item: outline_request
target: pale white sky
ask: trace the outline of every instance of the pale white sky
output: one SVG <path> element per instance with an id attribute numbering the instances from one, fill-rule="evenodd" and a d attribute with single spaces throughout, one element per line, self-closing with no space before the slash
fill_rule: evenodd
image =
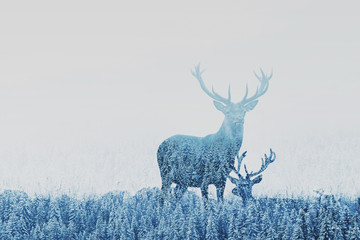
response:
<path id="1" fill-rule="evenodd" d="M 358 108 L 360 83 L 360 31 L 358 27 L 360 20 L 358 1 L 210 1 L 187 1 L 60 1 L 9 1 L 0 3 L 0 140 L 6 153 L 7 146 L 22 146 L 34 144 L 40 149 L 46 144 L 56 146 L 111 143 L 128 149 L 121 157 L 132 156 L 136 153 L 144 157 L 121 160 L 130 168 L 137 160 L 137 166 L 149 166 L 156 175 L 144 177 L 136 188 L 150 183 L 159 184 L 155 155 L 157 145 L 164 139 L 174 134 L 205 135 L 216 131 L 220 126 L 223 117 L 213 106 L 211 101 L 201 90 L 197 82 L 190 74 L 190 69 L 200 61 L 206 70 L 203 76 L 208 86 L 213 85 L 217 91 L 225 94 L 229 82 L 232 87 L 232 95 L 235 100 L 240 100 L 244 93 L 245 84 L 249 83 L 250 91 L 254 91 L 257 83 L 252 71 L 262 67 L 267 72 L 274 70 L 268 93 L 261 98 L 259 104 L 246 118 L 244 148 L 254 151 L 254 158 L 272 146 L 288 165 L 279 163 L 276 172 L 291 171 L 291 162 L 304 163 L 301 153 L 309 151 L 318 153 L 315 145 L 331 136 L 336 140 L 334 144 L 347 146 L 349 142 L 358 141 L 360 113 Z M 291 152 L 286 144 L 301 146 L 295 160 L 290 158 Z M 351 149 L 340 155 L 350 163 L 355 163 L 346 153 L 355 154 L 359 150 Z M 142 147 L 137 146 L 135 142 L 141 137 Z M 10 164 L 3 159 L 1 163 L 3 168 Z M 28 157 L 27 163 L 31 165 L 32 158 Z M 20 178 L 26 180 L 26 173 Z M 73 155 L 72 162 L 78 159 Z M 9 176 L 17 175 L 10 171 Z"/>

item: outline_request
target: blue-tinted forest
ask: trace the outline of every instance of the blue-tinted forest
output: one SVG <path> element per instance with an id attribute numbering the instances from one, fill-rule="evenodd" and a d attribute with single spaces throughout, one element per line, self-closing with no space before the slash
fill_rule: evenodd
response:
<path id="1" fill-rule="evenodd" d="M 44 196 L 30 197 L 25 192 L 15 191 L 4 191 L 0 196 L 0 239 L 360 239 L 360 213 L 359 200 L 339 198 L 329 195 L 324 195 L 314 198 L 299 199 L 289 198 L 259 198 L 244 204 L 240 197 L 227 198 L 221 203 L 211 199 L 205 209 L 202 198 L 191 192 L 187 192 L 180 200 L 170 197 L 161 208 L 159 201 L 160 190 L 155 189 L 142 189 L 133 196 L 123 192 L 109 193 L 102 196 L 85 197 L 81 199 L 71 197 L 64 195 L 57 197 Z"/>

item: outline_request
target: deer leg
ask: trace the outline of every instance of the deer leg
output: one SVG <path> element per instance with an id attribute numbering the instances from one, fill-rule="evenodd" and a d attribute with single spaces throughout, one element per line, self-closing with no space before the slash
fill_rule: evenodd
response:
<path id="1" fill-rule="evenodd" d="M 160 198 L 160 205 L 162 206 L 164 202 L 164 200 L 166 197 L 170 187 L 171 187 L 171 181 L 170 181 L 167 179 L 163 179 L 162 184 L 161 190 L 162 192 Z"/>
<path id="2" fill-rule="evenodd" d="M 187 189 L 188 188 L 182 185 L 177 184 L 175 188 L 175 196 L 178 200 L 179 199 L 183 196 Z"/>
<path id="3" fill-rule="evenodd" d="M 167 193 L 171 185 L 171 182 L 170 181 L 166 181 L 166 180 L 162 182 L 162 186 L 161 190 L 166 193 Z"/>
<path id="4" fill-rule="evenodd" d="M 202 195 L 205 208 L 206 209 L 208 209 L 209 205 L 208 207 L 208 185 L 202 185 L 201 188 L 201 193 Z"/>
<path id="5" fill-rule="evenodd" d="M 203 185 L 202 187 L 201 185 L 201 193 L 203 198 L 207 200 L 208 200 L 208 186 L 207 185 Z"/>
<path id="6" fill-rule="evenodd" d="M 222 202 L 223 200 L 224 191 L 225 189 L 225 184 L 224 186 L 222 185 L 218 186 L 216 186 L 217 200 Z"/>

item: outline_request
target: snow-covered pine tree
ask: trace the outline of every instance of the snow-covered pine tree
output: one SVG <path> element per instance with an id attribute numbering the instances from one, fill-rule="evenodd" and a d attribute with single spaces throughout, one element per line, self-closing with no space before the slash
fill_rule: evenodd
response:
<path id="1" fill-rule="evenodd" d="M 285 229 L 282 235 L 281 239 L 288 240 L 292 239 L 293 234 L 294 230 L 291 222 L 290 221 L 284 224 L 287 224 L 285 225 Z"/>
<path id="2" fill-rule="evenodd" d="M 76 239 L 76 235 L 77 236 L 79 232 L 78 233 L 77 227 L 74 221 L 72 220 L 70 220 L 66 230 L 65 237 L 67 239 Z"/>
<path id="3" fill-rule="evenodd" d="M 217 228 L 216 227 L 212 213 L 210 212 L 209 216 L 207 221 L 206 232 L 205 238 L 208 240 L 217 240 L 219 239 L 218 236 Z"/>
<path id="4" fill-rule="evenodd" d="M 19 234 L 17 223 L 19 219 L 16 215 L 15 212 L 11 212 L 8 221 L 6 223 L 6 227 L 4 237 L 5 235 L 5 239 L 11 239 L 15 238 L 20 235 Z"/>
<path id="5" fill-rule="evenodd" d="M 61 225 L 58 221 L 55 215 L 53 215 L 52 219 L 51 217 L 48 223 L 45 227 L 44 229 L 45 235 L 47 239 L 52 239 L 56 240 L 64 238 L 63 237 L 63 233 L 65 232 Z"/>
<path id="6" fill-rule="evenodd" d="M 138 238 L 141 239 L 145 239 L 148 234 L 148 232 L 152 231 L 153 227 L 151 221 L 150 216 L 146 215 L 143 215 L 140 219 L 138 227 L 137 226 L 138 232 Z"/>
<path id="7" fill-rule="evenodd" d="M 60 209 L 57 202 L 53 199 L 54 200 L 51 200 L 49 205 L 50 205 L 49 219 L 52 219 L 57 221 L 58 223 L 61 222 Z"/>
<path id="8" fill-rule="evenodd" d="M 186 227 L 185 240 L 193 240 L 200 239 L 200 237 L 197 230 L 196 225 L 195 217 L 191 214 L 190 215 L 186 222 Z"/>
<path id="9" fill-rule="evenodd" d="M 42 230 L 38 224 L 36 224 L 35 228 L 32 229 L 30 233 L 30 239 L 39 240 L 44 240 L 46 239 L 44 233 L 43 228 Z"/>
<path id="10" fill-rule="evenodd" d="M 266 238 L 263 239 L 267 240 L 275 240 L 279 239 L 278 235 L 275 230 L 271 225 L 267 230 L 266 228 Z"/>
<path id="11" fill-rule="evenodd" d="M 332 239 L 334 234 L 332 227 L 332 216 L 330 212 L 326 212 L 320 215 L 323 216 L 323 217 L 320 222 L 320 229 L 319 236 L 319 240 Z M 325 211 L 327 211 L 326 209 Z"/>
<path id="12" fill-rule="evenodd" d="M 335 230 L 334 228 L 334 240 L 344 240 L 344 236 L 343 235 L 340 227 L 339 226 L 336 226 Z"/>
<path id="13" fill-rule="evenodd" d="M 262 239 L 266 239 L 267 237 L 267 229 L 271 226 L 271 222 L 269 214 L 269 210 L 267 209 L 263 214 L 261 218 L 261 220 L 259 224 L 259 230 L 258 235 L 260 235 Z"/>
<path id="14" fill-rule="evenodd" d="M 167 222 L 164 216 L 160 216 L 159 224 L 158 225 L 156 231 L 156 239 L 164 239 L 166 235 L 168 235 L 169 234 L 168 229 Z"/>
<path id="15" fill-rule="evenodd" d="M 106 240 L 104 239 L 109 239 L 109 235 L 107 229 L 107 225 L 103 218 L 101 214 L 99 214 L 97 220 L 96 224 L 95 235 L 97 239 Z"/>
<path id="16" fill-rule="evenodd" d="M 347 235 L 346 238 L 346 239 L 353 240 L 359 240 L 360 238 L 360 227 L 358 221 L 355 220 L 353 216 L 354 221 L 352 222 Z"/>
<path id="17" fill-rule="evenodd" d="M 241 239 L 241 234 L 237 227 L 237 223 L 238 221 L 235 217 L 234 213 L 229 213 L 231 214 L 229 219 L 228 226 L 228 239 L 231 240 L 236 240 Z"/>
<path id="18" fill-rule="evenodd" d="M 282 239 L 284 234 L 285 234 L 285 230 L 289 222 L 291 221 L 290 218 L 288 211 L 286 211 L 286 208 L 285 208 L 282 215 L 282 219 L 279 222 L 279 224 L 276 230 L 278 235 L 279 239 Z M 290 232 L 292 233 L 292 229 Z"/>
<path id="19" fill-rule="evenodd" d="M 349 228 L 351 224 L 351 214 L 349 209 L 345 204 L 340 210 L 340 214 L 339 227 L 341 228 L 342 234 L 345 238 L 347 236 L 349 229 Z"/>
<path id="20" fill-rule="evenodd" d="M 294 228 L 293 233 L 291 239 L 305 239 L 305 238 L 304 234 L 300 225 L 296 224 Z"/>

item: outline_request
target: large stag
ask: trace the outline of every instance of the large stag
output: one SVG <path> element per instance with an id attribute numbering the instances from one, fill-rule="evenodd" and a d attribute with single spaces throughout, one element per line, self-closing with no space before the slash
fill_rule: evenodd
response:
<path id="1" fill-rule="evenodd" d="M 251 171 L 250 173 L 249 173 L 245 164 L 244 163 L 244 168 L 246 175 L 245 177 L 241 175 L 240 170 L 242 162 L 242 161 L 246 155 L 246 151 L 239 157 L 237 154 L 237 169 L 233 169 L 237 175 L 238 177 L 239 178 L 235 178 L 229 175 L 230 176 L 228 176 L 231 182 L 237 186 L 232 190 L 233 195 L 240 196 L 245 203 L 249 200 L 253 199 L 252 191 L 252 187 L 256 184 L 261 182 L 262 180 L 262 175 L 260 175 L 269 165 L 270 164 L 275 161 L 276 157 L 276 154 L 270 148 L 270 154 L 268 157 L 265 153 L 264 158 L 261 158 L 262 162 L 262 164 L 260 170 L 256 172 Z"/>
<path id="2" fill-rule="evenodd" d="M 178 197 L 182 196 L 188 187 L 200 187 L 203 198 L 208 199 L 208 185 L 215 184 L 218 200 L 223 200 L 223 195 L 227 178 L 234 167 L 235 157 L 238 153 L 242 144 L 244 119 L 246 113 L 254 108 L 258 102 L 258 98 L 264 94 L 268 89 L 270 79 L 272 75 L 267 76 L 260 68 L 261 76 L 255 75 L 260 82 L 260 85 L 253 96 L 248 97 L 248 87 L 247 85 L 245 95 L 241 101 L 237 103 L 231 102 L 230 86 L 228 92 L 228 97 L 224 98 L 213 90 L 209 91 L 205 85 L 202 76 L 202 72 L 198 64 L 192 72 L 192 74 L 198 81 L 203 91 L 214 100 L 214 106 L 226 116 L 218 132 L 202 137 L 180 135 L 176 135 L 169 138 L 162 142 L 158 149 L 157 156 L 162 182 L 162 188 L 163 196 L 165 196 L 172 183 L 176 184 L 175 191 Z"/>

